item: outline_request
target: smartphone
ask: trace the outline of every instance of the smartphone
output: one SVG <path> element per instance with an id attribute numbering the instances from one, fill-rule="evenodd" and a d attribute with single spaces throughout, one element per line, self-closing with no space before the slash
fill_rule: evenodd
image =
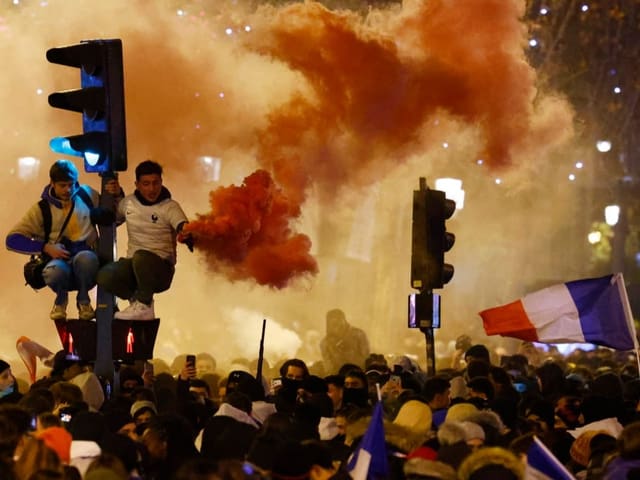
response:
<path id="1" fill-rule="evenodd" d="M 271 381 L 271 387 L 274 389 L 278 388 L 282 386 L 282 379 L 279 377 L 275 378 L 274 377 Z"/>
<path id="2" fill-rule="evenodd" d="M 186 358 L 186 363 L 191 365 L 191 366 L 195 368 L 196 356 L 194 355 L 187 355 Z"/>
<path id="3" fill-rule="evenodd" d="M 196 363 L 196 356 L 191 354 L 186 356 L 186 364 L 191 367 L 195 369 Z"/>
<path id="4" fill-rule="evenodd" d="M 60 414 L 60 418 L 61 422 L 67 423 L 71 421 L 72 417 L 73 416 L 69 413 L 63 412 L 61 413 Z"/>
<path id="5" fill-rule="evenodd" d="M 154 368 L 153 363 L 152 363 L 148 360 L 144 362 L 143 369 L 144 373 L 148 373 L 152 375 L 153 377 L 154 372 Z"/>

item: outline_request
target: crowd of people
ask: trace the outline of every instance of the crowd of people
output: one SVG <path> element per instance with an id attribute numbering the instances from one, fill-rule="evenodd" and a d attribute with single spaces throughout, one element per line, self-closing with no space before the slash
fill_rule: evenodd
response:
<path id="1" fill-rule="evenodd" d="M 38 479 L 303 479 L 378 478 L 401 479 L 530 479 L 526 455 L 535 439 L 540 440 L 575 479 L 640 479 L 640 383 L 636 359 L 628 353 L 600 347 L 589 351 L 578 349 L 566 356 L 524 342 L 516 354 L 499 358 L 483 344 L 473 344 L 461 336 L 457 355 L 430 377 L 412 357 L 367 353 L 361 361 L 333 367 L 321 360 L 307 363 L 299 358 L 284 359 L 272 367 L 267 361 L 237 359 L 230 370 L 221 372 L 212 354 L 180 355 L 170 363 L 158 359 L 119 367 L 113 384 L 99 381 L 87 363 L 62 351 L 54 354 L 23 337 L 19 343 L 24 359 L 29 351 L 52 369 L 20 391 L 8 363 L 0 360 L 0 479 Z M 385 471 L 369 470 L 369 476 L 357 477 L 352 464 L 378 404 L 382 407 L 385 450 Z"/>
<path id="2" fill-rule="evenodd" d="M 515 355 L 495 357 L 486 346 L 461 335 L 450 364 L 429 376 L 412 357 L 372 353 L 365 333 L 347 322 L 344 312 L 336 308 L 326 314 L 326 336 L 318 343 L 321 359 L 284 358 L 273 367 L 264 360 L 239 359 L 222 372 L 211 354 L 181 355 L 169 365 L 159 359 L 118 367 L 113 377 L 98 379 L 88 361 L 64 350 L 54 353 L 23 336 L 17 342 L 17 350 L 29 373 L 28 385 L 18 382 L 8 361 L 0 359 L 0 480 L 77 479 L 93 480 L 334 479 L 431 479 L 490 480 L 535 478 L 526 454 L 540 442 L 569 478 L 615 480 L 640 478 L 640 382 L 637 358 L 610 349 L 576 350 L 566 357 L 525 342 Z M 79 320 L 91 321 L 95 316 L 88 291 L 97 286 L 131 304 L 115 312 L 114 318 L 139 321 L 155 319 L 153 296 L 170 288 L 175 270 L 177 241 L 193 247 L 186 216 L 162 182 L 162 166 L 148 159 L 136 167 L 135 191 L 126 197 L 115 177 L 106 182 L 102 192 L 114 200 L 108 209 L 96 191 L 78 182 L 78 171 L 69 160 L 54 162 L 40 201 L 32 206 L 6 237 L 7 248 L 24 254 L 47 255 L 41 281 L 55 293 L 51 319 L 66 321 L 70 290 L 75 292 Z M 105 262 L 96 255 L 97 225 L 127 224 L 128 254 L 116 261 Z M 383 433 L 382 450 L 362 450 L 378 421 Z M 50 368 L 45 376 L 35 375 L 38 361 Z"/>

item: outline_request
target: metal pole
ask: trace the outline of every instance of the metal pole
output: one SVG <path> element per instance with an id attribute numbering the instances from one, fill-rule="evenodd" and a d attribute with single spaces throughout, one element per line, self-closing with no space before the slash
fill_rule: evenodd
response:
<path id="1" fill-rule="evenodd" d="M 98 287 L 97 292 L 97 299 L 96 318 L 97 326 L 96 359 L 94 370 L 97 376 L 109 381 L 113 386 L 114 374 L 114 369 L 112 347 L 112 322 L 114 311 L 115 300 L 112 294 Z M 116 244 L 116 232 L 115 223 L 107 226 L 99 226 L 98 256 L 102 265 L 114 260 Z M 115 199 L 113 195 L 105 192 L 105 184 L 118 175 L 114 172 L 108 172 L 101 174 L 101 190 L 100 207 L 115 210 Z"/>
<path id="2" fill-rule="evenodd" d="M 426 372 L 428 377 L 433 377 L 436 371 L 435 356 L 435 348 L 434 333 L 434 329 L 429 327 L 425 327 L 421 329 L 425 336 L 426 358 Z"/>

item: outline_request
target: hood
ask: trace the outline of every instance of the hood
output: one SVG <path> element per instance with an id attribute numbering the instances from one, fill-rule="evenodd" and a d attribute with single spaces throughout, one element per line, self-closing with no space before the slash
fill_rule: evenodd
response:
<path id="1" fill-rule="evenodd" d="M 219 408 L 213 416 L 225 416 L 230 417 L 239 422 L 247 424 L 257 428 L 259 427 L 258 423 L 249 415 L 245 412 L 227 403 L 222 403 Z"/>
<path id="2" fill-rule="evenodd" d="M 42 193 L 41 198 L 58 208 L 62 208 L 62 204 L 60 200 L 53 195 L 53 189 L 51 184 L 47 184 L 44 188 Z M 71 198 L 75 198 L 80 187 L 80 185 L 77 181 L 75 187 L 75 192 Z"/>

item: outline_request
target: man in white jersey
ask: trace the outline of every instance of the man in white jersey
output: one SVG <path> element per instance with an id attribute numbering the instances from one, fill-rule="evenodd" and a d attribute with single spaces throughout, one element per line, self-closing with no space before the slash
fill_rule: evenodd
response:
<path id="1" fill-rule="evenodd" d="M 153 303 L 153 294 L 169 290 L 175 271 L 176 257 L 176 242 L 185 243 L 191 247 L 192 237 L 181 231 L 188 220 L 179 204 L 172 199 L 169 191 L 162 183 L 162 167 L 154 161 L 147 160 L 140 163 L 135 170 L 136 180 L 134 193 L 125 197 L 118 203 L 117 212 L 118 218 L 126 222 L 128 237 L 128 247 L 126 257 L 106 265 L 99 270 L 97 281 L 99 286 L 120 298 L 130 300 L 130 305 L 125 309 L 115 313 L 114 318 L 126 320 L 151 320 L 155 318 Z"/>

